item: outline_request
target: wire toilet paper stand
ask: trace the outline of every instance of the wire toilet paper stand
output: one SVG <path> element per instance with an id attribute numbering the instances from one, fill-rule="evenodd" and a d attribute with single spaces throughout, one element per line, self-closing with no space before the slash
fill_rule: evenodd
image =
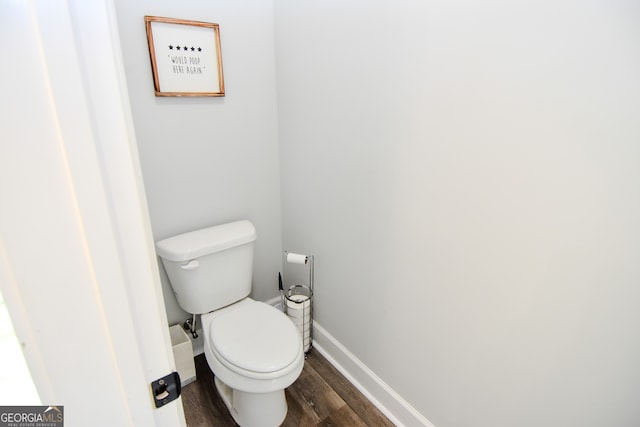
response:
<path id="1" fill-rule="evenodd" d="M 309 285 L 299 284 L 295 284 L 289 287 L 285 293 L 280 278 L 280 288 L 282 308 L 297 328 L 302 337 L 303 349 L 305 355 L 310 349 L 313 342 L 313 298 L 314 276 L 314 255 L 305 255 L 292 253 L 285 251 L 284 253 L 288 263 L 307 265 L 309 269 Z"/>

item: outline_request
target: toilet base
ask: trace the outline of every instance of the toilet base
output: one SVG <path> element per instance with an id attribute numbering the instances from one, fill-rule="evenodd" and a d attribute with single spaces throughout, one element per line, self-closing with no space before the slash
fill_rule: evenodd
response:
<path id="1" fill-rule="evenodd" d="M 278 427 L 284 420 L 288 411 L 284 389 L 266 393 L 252 393 L 235 390 L 228 386 L 217 377 L 214 380 L 216 388 L 236 423 L 243 427 Z"/>

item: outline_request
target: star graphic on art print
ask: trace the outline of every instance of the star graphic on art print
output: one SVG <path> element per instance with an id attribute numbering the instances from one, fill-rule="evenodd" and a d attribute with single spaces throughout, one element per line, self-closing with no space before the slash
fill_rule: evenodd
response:
<path id="1" fill-rule="evenodd" d="M 187 48 L 189 47 L 185 46 L 184 45 L 183 50 L 187 51 L 189 49 Z"/>
<path id="2" fill-rule="evenodd" d="M 173 50 L 174 46 L 173 48 L 173 45 L 169 45 L 169 49 L 172 50 Z"/>
<path id="3" fill-rule="evenodd" d="M 201 52 L 203 50 L 201 49 L 203 48 L 199 47 L 197 48 L 198 52 Z"/>
<path id="4" fill-rule="evenodd" d="M 193 47 L 189 48 L 192 50 L 190 51 L 195 51 L 195 48 Z"/>

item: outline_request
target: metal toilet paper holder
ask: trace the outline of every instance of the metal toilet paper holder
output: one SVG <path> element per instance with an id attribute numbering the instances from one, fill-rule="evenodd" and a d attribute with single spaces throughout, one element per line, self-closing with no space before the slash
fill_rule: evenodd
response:
<path id="1" fill-rule="evenodd" d="M 312 347 L 313 339 L 313 309 L 314 259 L 314 255 L 302 255 L 284 251 L 287 262 L 295 264 L 304 264 L 308 265 L 309 271 L 309 286 L 301 284 L 291 285 L 285 293 L 282 284 L 280 282 L 281 304 L 283 311 L 290 318 L 301 334 L 303 346 L 303 350 L 306 355 Z"/>

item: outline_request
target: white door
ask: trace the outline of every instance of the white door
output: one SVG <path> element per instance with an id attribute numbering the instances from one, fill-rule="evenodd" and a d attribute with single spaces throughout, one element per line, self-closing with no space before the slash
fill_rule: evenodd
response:
<path id="1" fill-rule="evenodd" d="M 149 383 L 175 370 L 167 324 L 128 104 L 114 10 L 111 0 L 3 0 L 0 4 L 0 50 L 2 54 L 0 129 L 0 286 L 42 404 L 64 405 L 66 426 L 185 426 L 181 399 L 156 409 Z"/>

